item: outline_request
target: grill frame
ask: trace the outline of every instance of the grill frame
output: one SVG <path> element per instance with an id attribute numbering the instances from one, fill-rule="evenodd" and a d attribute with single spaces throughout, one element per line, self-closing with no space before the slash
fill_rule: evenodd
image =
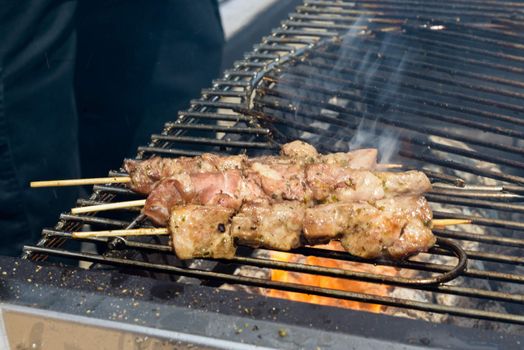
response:
<path id="1" fill-rule="evenodd" d="M 167 123 L 162 133 L 153 135 L 151 144 L 139 148 L 138 159 L 146 158 L 153 154 L 168 156 L 195 156 L 206 150 L 218 153 L 232 153 L 245 152 L 253 154 L 278 150 L 278 143 L 287 140 L 271 124 L 276 122 L 275 118 L 253 109 L 261 92 L 265 95 L 276 91 L 262 87 L 277 80 L 270 75 L 286 66 L 307 61 L 302 60 L 323 45 L 344 45 L 338 36 L 351 27 L 338 23 L 352 21 L 348 15 L 366 13 L 371 10 L 351 10 L 349 3 L 326 1 L 306 1 L 304 6 L 300 6 L 286 21 L 241 61 L 235 63 L 234 69 L 226 71 L 224 77 L 213 82 L 213 88 L 203 90 L 202 98 L 191 101 L 191 109 L 180 113 L 177 121 Z M 464 180 L 459 177 L 427 171 L 428 175 L 435 181 L 439 182 L 428 198 L 447 203 L 495 208 L 501 211 L 517 212 L 524 209 L 508 201 L 522 201 L 524 192 L 524 177 L 508 174 L 495 174 L 491 171 L 484 171 L 452 161 L 406 152 L 406 157 L 512 183 L 508 186 L 476 191 L 447 186 L 442 183 L 465 185 Z M 61 215 L 61 220 L 53 230 L 44 230 L 42 240 L 35 246 L 25 246 L 25 257 L 38 261 L 45 259 L 45 255 L 71 256 L 100 263 L 107 263 L 109 259 L 116 259 L 110 251 L 109 257 L 91 256 L 58 249 L 68 240 L 68 233 L 79 229 L 86 223 L 115 228 L 143 226 L 143 216 L 137 215 L 131 220 L 110 219 L 88 215 L 75 216 L 67 213 Z M 506 10 L 497 18 L 506 24 L 476 23 L 479 19 L 493 20 L 493 14 L 485 15 L 474 11 L 485 7 L 472 5 L 474 9 L 462 18 L 469 24 L 458 24 L 449 22 L 447 16 L 429 20 L 430 25 L 442 25 L 493 34 L 495 30 L 508 31 L 507 27 L 516 25 L 505 21 Z M 383 35 L 391 31 L 392 26 L 407 31 L 424 30 L 405 23 L 405 19 L 418 21 L 422 18 L 403 13 L 402 22 L 394 14 L 381 18 L 376 9 L 372 13 L 380 20 L 366 22 L 360 29 Z M 78 205 L 89 205 L 107 202 L 123 197 L 136 196 L 121 185 L 95 186 L 93 194 L 88 200 L 79 200 Z M 462 276 L 486 278 L 520 284 L 524 283 L 524 277 L 518 275 L 468 268 Z M 521 258 L 483 252 L 466 251 L 471 259 L 484 262 L 498 262 L 516 265 L 524 264 Z M 481 237 L 470 233 L 463 233 L 462 239 L 502 245 L 524 247 L 523 239 L 494 236 Z M 524 224 L 511 220 L 472 217 L 474 224 L 489 228 L 505 228 L 523 230 Z M 465 59 L 466 63 L 490 68 L 503 69 L 515 74 L 524 72 L 518 65 L 502 65 L 479 60 Z M 462 49 L 475 54 L 485 54 L 497 59 L 521 62 L 523 57 L 492 52 L 458 45 Z M 491 298 L 523 304 L 524 295 L 495 292 L 484 294 Z M 492 315 L 488 313 L 477 317 L 492 320 L 500 320 L 511 323 L 524 324 L 524 317 L 513 317 L 509 315 Z M 304 16 L 316 16 L 317 20 L 331 21 L 336 25 L 298 25 L 297 20 L 312 19 Z M 523 120 L 487 111 L 486 115 L 512 124 L 523 125 Z M 524 133 L 505 127 L 493 130 L 499 134 L 524 139 Z M 523 149 L 512 146 L 489 143 L 489 147 L 495 147 L 505 152 L 522 155 Z M 497 163 L 522 169 L 524 165 L 509 158 L 498 158 Z M 408 140 L 419 146 L 438 148 L 438 144 L 412 138 Z M 436 230 L 440 237 L 457 238 L 457 234 L 447 230 Z M 462 218 L 466 216 L 435 211 L 435 217 L 456 217 Z M 461 136 L 458 140 L 487 145 L 485 141 Z M 497 79 L 497 83 L 521 87 L 517 82 L 506 79 Z M 365 295 L 347 295 L 352 300 L 370 301 Z M 362 1 L 361 4 L 370 6 L 377 3 L 395 3 L 395 1 Z M 229 138 L 206 137 L 206 133 L 224 133 Z M 404 126 L 397 121 L 380 120 L 386 124 L 393 127 Z M 111 240 L 107 243 L 110 248 L 118 248 L 120 240 Z M 443 271 L 448 268 L 429 263 L 426 267 Z M 191 267 L 176 268 L 177 272 L 193 273 Z M 343 7 L 341 11 L 325 10 L 327 5 Z M 481 157 L 479 153 L 461 151 L 464 156 Z M 497 4 L 477 0 L 490 9 L 494 9 Z M 475 127 L 488 129 L 489 125 L 475 122 Z M 442 135 L 442 131 L 426 128 L 422 130 Z M 452 43 L 442 43 L 447 48 L 458 48 Z M 445 150 L 459 152 L 456 147 L 448 146 Z M 442 286 L 431 286 L 429 290 L 436 292 Z M 120 172 L 111 172 L 110 176 L 126 175 Z M 205 136 L 192 136 L 190 132 L 201 133 Z M 349 127 L 343 120 L 337 119 L 342 126 Z M 483 87 L 479 87 L 482 92 L 493 92 Z M 445 308 L 447 314 L 454 314 L 453 310 Z M 210 121 L 223 123 L 217 126 L 209 123 Z M 339 108 L 338 112 L 347 113 L 347 109 Z M 466 295 L 471 291 L 454 291 Z M 488 291 L 477 291 L 477 297 Z M 473 102 L 487 103 L 477 98 Z M 508 106 L 520 112 L 522 108 Z M 496 45 L 508 46 L 505 41 Z M 431 307 L 427 311 L 440 311 Z M 197 144 L 202 151 L 195 151 Z M 407 302 L 402 305 L 407 307 L 411 304 Z M 236 123 L 228 126 L 224 123 Z M 474 309 L 469 315 L 475 315 Z"/>
<path id="2" fill-rule="evenodd" d="M 250 295 L 245 293 L 157 280 L 124 274 L 114 270 L 85 270 L 68 266 L 60 267 L 4 257 L 0 257 L 0 266 L 9 276 L 0 275 L 0 282 L 5 289 L 11 291 L 2 297 L 0 311 L 23 308 L 25 312 L 50 317 L 57 313 L 70 322 L 91 325 L 96 327 L 117 326 L 125 329 L 130 327 L 152 338 L 159 332 L 170 332 L 168 338 L 172 340 L 187 335 L 203 336 L 238 343 L 241 350 L 251 345 L 280 349 L 313 348 L 347 349 L 348 344 L 359 347 L 387 347 L 391 349 L 425 349 L 429 346 L 441 348 L 475 349 L 475 344 L 510 349 L 518 349 L 524 340 L 522 336 L 485 332 L 443 324 L 434 324 L 380 314 L 373 314 L 336 308 Z M 283 330 L 288 334 L 284 338 L 279 335 Z"/>

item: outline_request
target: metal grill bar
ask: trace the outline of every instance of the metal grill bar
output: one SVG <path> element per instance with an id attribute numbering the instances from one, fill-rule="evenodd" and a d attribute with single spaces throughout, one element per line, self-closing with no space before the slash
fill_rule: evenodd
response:
<path id="1" fill-rule="evenodd" d="M 51 249 L 33 246 L 25 246 L 24 250 L 33 252 L 77 259 L 91 262 L 144 269 L 148 269 L 207 280 L 217 280 L 226 283 L 240 284 L 273 289 L 324 296 L 388 306 L 408 308 L 427 312 L 446 313 L 452 315 L 513 323 L 524 324 L 524 316 L 455 307 L 381 296 L 308 286 L 292 283 L 286 283 L 266 280 L 258 278 L 239 276 L 193 269 L 188 269 L 160 264 L 156 264 L 112 257 L 103 257 L 95 254 L 83 253 L 77 253 L 60 249 Z"/>
<path id="2" fill-rule="evenodd" d="M 435 234 L 441 237 L 466 240 L 479 242 L 484 243 L 490 243 L 512 247 L 524 248 L 524 239 L 510 238 L 490 235 L 469 233 L 460 231 L 442 230 L 434 230 Z"/>
<path id="3" fill-rule="evenodd" d="M 396 72 L 400 64 L 405 64 L 410 66 L 412 70 L 423 68 L 427 68 L 444 73 L 449 74 L 454 78 L 442 76 L 437 77 L 428 75 L 423 75 L 409 71 L 405 71 L 403 75 L 415 78 L 442 84 L 461 87 L 471 90 L 476 90 L 488 93 L 516 98 L 523 98 L 524 94 L 510 90 L 495 88 L 488 86 L 480 86 L 470 82 L 457 80 L 457 76 L 461 76 L 482 81 L 489 81 L 520 87 L 524 86 L 521 82 L 489 76 L 473 74 L 466 71 L 460 71 L 447 68 L 434 64 L 430 64 L 424 63 L 418 60 L 413 60 L 404 56 L 400 57 L 396 56 L 392 60 L 388 52 L 387 56 L 376 51 L 376 60 L 382 60 L 381 65 L 381 70 L 385 72 L 392 73 Z M 311 57 L 320 57 L 332 62 L 334 62 L 345 67 L 355 67 L 363 63 L 360 59 L 346 59 L 338 55 L 333 53 L 317 50 L 311 53 Z M 375 52 L 354 47 L 345 46 L 343 52 L 364 55 L 375 54 Z M 334 69 L 333 64 L 327 68 Z M 353 70 L 352 73 L 358 73 L 358 71 Z M 489 104 L 489 100 L 485 103 Z M 515 109 L 515 106 L 510 107 Z"/>
<path id="4" fill-rule="evenodd" d="M 524 185 L 522 157 L 523 117 L 524 40 L 518 29 L 524 27 L 516 15 L 524 9 L 524 4 L 486 0 L 443 1 L 431 4 L 416 0 L 365 0 L 357 2 L 309 0 L 286 21 L 232 69 L 225 71 L 224 77 L 213 82 L 212 88 L 203 90 L 201 99 L 191 100 L 191 108 L 180 113 L 176 122 L 167 123 L 162 133 L 153 135 L 151 144 L 139 148 L 138 160 L 152 155 L 175 156 L 195 156 L 204 153 L 258 155 L 272 153 L 278 148 L 277 142 L 289 141 L 289 131 L 306 141 L 312 135 L 319 138 L 316 144 L 321 151 L 337 150 L 332 139 L 348 141 L 357 130 L 372 131 L 361 122 L 375 116 L 379 127 L 400 131 L 400 145 L 419 148 L 421 152 L 403 148 L 399 156 L 407 169 L 420 168 L 420 163 L 439 166 L 446 171 L 424 170 L 436 183 L 428 198 L 431 202 L 478 210 L 482 209 L 499 216 L 485 217 L 436 211 L 435 217 L 472 218 L 474 224 L 491 230 L 484 234 L 447 230 L 435 230 L 436 236 L 452 239 L 460 244 L 475 242 L 483 245 L 466 251 L 472 261 L 453 284 L 412 285 L 399 276 L 394 277 L 271 260 L 245 255 L 217 263 L 217 267 L 245 265 L 386 284 L 430 293 L 498 302 L 502 310 L 509 304 L 508 311 L 524 304 L 524 296 L 521 292 L 506 293 L 505 287 L 524 286 L 524 278 L 519 269 L 524 263 L 521 253 L 524 243 L 520 234 L 524 229 L 523 222 L 503 219 L 507 214 L 520 215 L 524 209 L 524 186 L 511 185 L 477 186 L 465 185 L 468 174 Z M 85 239 L 110 253 L 110 257 L 58 249 L 70 239 L 70 232 L 81 230 L 84 225 L 113 228 L 145 226 L 144 216 L 130 210 L 119 210 L 114 216 L 62 214 L 54 230 L 45 230 L 37 247 L 26 246 L 27 256 L 39 261 L 50 255 L 111 265 L 165 272 L 178 276 L 283 290 L 500 322 L 524 324 L 522 314 L 487 311 L 358 293 L 237 276 L 233 274 L 167 265 L 167 257 L 173 258 L 170 246 L 121 239 Z M 422 279 L 440 278 L 453 272 L 453 253 L 436 247 L 430 253 L 448 262 L 439 264 L 413 260 L 398 262 L 380 260 L 371 262 L 381 266 L 394 266 L 415 274 Z M 122 185 L 96 185 L 90 199 L 78 201 L 79 205 L 102 203 L 137 195 Z M 366 264 L 370 262 L 345 253 L 304 246 L 293 253 Z M 377 73 L 363 84 L 360 69 L 370 62 L 377 64 Z M 478 281 L 506 283 L 497 289 L 471 287 L 468 282 Z M 143 262 L 148 252 L 163 256 L 163 264 Z M 500 166 L 500 171 L 480 169 L 475 161 Z M 134 258 L 116 258 L 120 250 L 137 253 Z M 388 92 L 386 102 L 379 99 L 390 83 L 398 88 Z M 407 66 L 401 79 L 394 75 L 401 64 Z M 471 148 L 465 149 L 439 140 L 457 141 Z M 331 102 L 333 98 L 349 101 L 345 107 Z M 448 130 L 440 125 L 452 128 L 459 127 L 476 134 Z M 477 137 L 480 130 L 500 139 Z M 491 263 L 501 267 L 501 271 L 492 271 Z M 454 21 L 458 11 L 461 22 Z M 464 163 L 448 156 L 458 156 Z"/>
<path id="5" fill-rule="evenodd" d="M 463 99 L 479 104 L 491 106 L 497 106 L 502 108 L 513 109 L 519 112 L 522 107 L 496 103 L 492 100 L 479 99 L 478 97 L 473 97 L 466 95 L 441 92 L 433 88 L 424 88 L 419 85 L 415 85 L 410 83 L 399 83 L 400 87 L 408 89 L 408 91 L 398 95 L 394 92 L 391 96 L 407 97 L 414 102 L 426 102 L 428 104 L 458 112 L 479 115 L 487 118 L 499 120 L 518 125 L 524 125 L 524 121 L 518 118 L 495 112 L 488 112 L 473 108 L 466 108 L 454 105 L 422 100 L 413 96 L 412 93 L 421 92 L 426 92 L 440 95 L 444 97 L 462 98 L 468 96 Z M 329 75 L 335 73 L 340 73 L 358 74 L 357 69 L 352 69 L 345 65 L 344 68 L 337 68 L 333 65 L 316 62 L 306 61 L 305 65 L 323 69 L 325 77 L 329 79 Z M 380 76 L 368 79 L 368 83 L 375 84 L 382 84 L 390 82 L 387 76 Z M 351 81 L 344 81 L 346 86 L 353 86 L 362 90 L 363 85 L 358 85 Z M 383 69 L 387 72 L 394 73 L 393 70 Z M 370 92 L 377 91 L 372 88 Z M 404 72 L 404 74 L 409 75 L 409 72 Z M 350 94 L 346 90 L 345 94 Z"/>
<path id="6" fill-rule="evenodd" d="M 431 194 L 427 194 L 426 197 L 429 200 L 433 202 L 452 204 L 474 207 L 492 209 L 511 212 L 519 212 L 524 213 L 524 205 L 519 204 L 499 203 L 490 201 L 476 200 L 467 199 L 461 198 L 456 198 L 448 196 L 442 196 Z"/>
<path id="7" fill-rule="evenodd" d="M 502 281 L 522 284 L 524 281 L 524 276 L 493 271 L 480 270 L 468 267 L 461 275 L 465 277 L 469 277 Z M 411 261 L 395 262 L 383 260 L 378 260 L 374 262 L 381 266 L 398 266 L 402 268 L 436 272 L 443 271 L 448 271 L 453 268 L 452 266 L 415 261 Z M 306 247 L 295 250 L 296 253 L 304 255 L 309 255 L 323 257 L 333 259 L 345 260 L 355 262 L 368 263 L 367 259 L 363 259 L 339 252 L 335 252 L 324 249 Z M 430 251 L 430 252 L 435 254 L 438 252 Z M 511 260 L 508 264 L 512 264 Z M 437 233 L 440 231 L 434 231 Z"/>
<path id="8" fill-rule="evenodd" d="M 280 84 L 286 86 L 294 88 L 302 87 L 321 94 L 359 100 L 361 102 L 367 102 L 373 100 L 372 96 L 378 94 L 378 90 L 373 88 L 368 91 L 366 91 L 369 97 L 365 98 L 347 91 L 348 88 L 359 90 L 363 90 L 364 86 L 356 84 L 351 81 L 334 78 L 330 76 L 323 75 L 312 72 L 306 72 L 298 69 L 287 71 L 285 77 L 279 78 L 269 75 L 266 79 Z M 445 107 L 454 110 L 451 106 L 414 98 L 419 103 L 415 104 L 406 101 L 404 105 L 393 103 L 387 105 L 392 111 L 399 112 L 407 116 L 414 116 L 416 115 L 432 119 L 475 128 L 503 135 L 519 138 L 524 138 L 524 132 L 519 131 L 507 128 L 499 127 L 488 124 L 475 121 L 469 119 L 427 112 L 419 108 L 424 105 L 435 105 L 435 107 Z M 318 78 L 331 83 L 341 86 L 340 89 L 320 87 L 314 88 L 307 82 L 306 78 Z M 504 116 L 490 115 L 491 118 L 519 124 L 523 123 L 523 121 L 515 118 L 507 118 Z M 399 94 L 393 93 L 389 96 L 398 98 L 410 96 L 405 94 Z M 460 108 L 461 113 L 467 112 L 464 108 Z M 410 108 L 405 106 L 415 106 Z"/>
<path id="9" fill-rule="evenodd" d="M 277 105 L 269 101 L 264 100 L 259 97 L 255 97 L 255 102 L 259 102 L 262 107 L 266 104 L 275 108 L 288 108 L 287 111 L 296 110 L 293 102 L 300 102 L 300 104 L 310 107 L 312 110 L 321 108 L 333 110 L 343 116 L 345 120 L 339 120 L 337 124 L 342 124 L 347 126 L 356 124 L 349 124 L 347 120 L 354 120 L 365 117 L 364 113 L 335 105 L 325 100 L 319 98 L 315 99 L 285 90 L 274 90 L 263 87 L 258 90 L 263 97 L 268 95 L 285 99 Z M 416 125 L 396 120 L 391 120 L 381 115 L 373 118 L 378 122 L 383 123 L 419 132 L 423 134 L 431 134 L 437 136 L 441 136 L 455 140 L 516 154 L 520 154 L 524 155 L 524 150 L 521 148 L 482 140 L 477 138 L 465 136 L 440 129 L 425 127 L 420 127 Z M 349 93 L 342 96 L 348 98 L 352 96 L 358 102 L 365 102 L 358 96 Z M 322 88 L 317 91 L 310 91 L 322 96 Z M 318 118 L 329 118 L 324 115 Z M 332 121 L 337 118 L 331 117 Z M 338 94 L 342 94 L 339 90 Z M 294 106 L 290 108 L 286 106 Z"/>
<path id="10" fill-rule="evenodd" d="M 319 6 L 333 6 L 343 8 L 356 8 L 354 7 L 369 8 L 375 10 L 398 8 L 405 10 L 411 10 L 415 11 L 420 9 L 420 6 L 423 9 L 437 10 L 443 7 L 443 4 L 447 4 L 455 10 L 455 14 L 465 12 L 469 13 L 469 10 L 473 10 L 477 11 L 482 10 L 487 10 L 497 12 L 512 13 L 511 7 L 519 8 L 523 5 L 519 3 L 504 2 L 502 7 L 500 2 L 491 3 L 483 0 L 478 2 L 472 1 L 462 3 L 461 1 L 451 1 L 435 3 L 429 3 L 422 1 L 402 1 L 396 0 L 388 1 L 382 0 L 352 2 L 341 1 L 334 3 L 331 1 L 306 0 L 304 4 Z"/>
<path id="11" fill-rule="evenodd" d="M 340 9 L 320 7 L 304 6 L 300 6 L 295 10 L 298 12 L 308 14 L 320 14 L 352 16 L 366 17 L 367 16 L 375 18 L 384 18 L 404 20 L 409 19 L 418 19 L 421 17 L 425 17 L 429 18 L 436 13 L 432 11 L 421 11 L 409 13 L 405 9 L 396 11 L 390 11 L 386 14 L 383 12 L 378 12 L 366 10 Z M 469 11 L 467 18 L 468 17 L 472 19 L 479 19 L 489 21 L 493 16 L 492 14 L 480 11 L 477 12 Z M 438 15 L 440 19 L 454 20 L 456 17 L 456 12 L 450 11 L 439 11 Z"/>

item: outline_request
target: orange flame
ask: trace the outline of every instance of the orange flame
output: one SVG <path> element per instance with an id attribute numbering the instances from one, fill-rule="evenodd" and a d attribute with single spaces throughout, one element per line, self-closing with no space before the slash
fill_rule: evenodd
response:
<path id="1" fill-rule="evenodd" d="M 382 296 L 387 296 L 391 289 L 389 286 L 379 284 L 356 281 L 352 280 L 307 274 L 278 270 L 271 270 L 271 280 L 276 281 L 294 283 L 324 288 L 335 289 L 353 292 L 371 294 Z M 363 272 L 371 272 L 376 274 L 391 275 L 397 275 L 396 269 L 392 267 L 382 266 L 375 266 L 371 264 L 364 264 L 318 257 L 312 256 L 304 257 L 300 255 L 271 251 L 271 258 L 276 260 L 288 262 L 298 262 L 304 264 Z M 273 297 L 317 304 L 334 306 L 359 310 L 364 310 L 378 313 L 384 311 L 384 306 L 345 300 L 341 300 L 327 297 L 275 290 L 267 290 L 266 295 Z M 316 247 L 334 250 L 343 250 L 339 243 L 333 241 L 326 245 Z"/>

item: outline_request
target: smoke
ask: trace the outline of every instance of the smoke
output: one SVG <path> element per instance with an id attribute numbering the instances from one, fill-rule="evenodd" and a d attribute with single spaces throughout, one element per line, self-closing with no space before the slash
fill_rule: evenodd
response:
<path id="1" fill-rule="evenodd" d="M 394 49 L 394 44 L 399 33 L 384 33 L 380 42 L 378 51 L 376 48 L 366 50 L 364 36 L 373 34 L 355 35 L 355 30 L 349 30 L 343 39 L 343 44 L 339 52 L 339 59 L 335 67 L 340 71 L 349 64 L 354 66 L 354 73 L 351 78 L 356 84 L 360 96 L 364 103 L 353 106 L 363 115 L 358 125 L 348 144 L 349 149 L 372 147 L 377 148 L 382 162 L 391 162 L 398 154 L 400 146 L 399 142 L 400 130 L 379 122 L 381 118 L 392 119 L 397 117 L 389 111 L 390 104 L 395 102 L 395 96 L 398 91 L 403 80 L 406 61 L 410 55 L 410 51 L 406 50 L 401 53 L 400 59 L 388 60 L 388 53 Z"/>
<path id="2" fill-rule="evenodd" d="M 286 135 L 295 138 L 300 138 L 331 151 L 344 151 L 352 149 L 373 147 L 378 149 L 382 162 L 390 162 L 398 155 L 400 130 L 384 124 L 379 120 L 396 118 L 395 114 L 389 111 L 403 80 L 406 61 L 412 53 L 408 49 L 400 52 L 391 44 L 399 40 L 399 32 L 373 33 L 365 29 L 369 22 L 367 17 L 361 16 L 352 26 L 334 45 L 332 42 L 316 44 L 311 53 L 306 53 L 305 60 L 284 71 L 281 78 L 293 80 L 294 84 L 278 84 L 276 89 L 293 94 L 291 100 L 294 110 L 292 121 L 308 127 L 285 130 Z M 345 120 L 352 126 L 348 130 L 322 118 L 306 117 L 304 113 Z M 396 52 L 394 57 L 387 56 L 390 51 Z M 373 45 L 366 39 L 373 37 Z M 328 55 L 315 54 L 317 50 Z M 329 104 L 324 107 L 320 102 Z M 291 118 L 288 112 L 285 118 Z"/>
<path id="3" fill-rule="evenodd" d="M 363 114 L 359 124 L 349 143 L 349 148 L 352 149 L 368 147 L 375 147 L 379 150 L 379 154 L 382 162 L 387 163 L 393 161 L 398 154 L 400 147 L 399 138 L 401 134 L 400 130 L 380 122 L 380 118 L 389 119 L 397 119 L 396 113 L 389 110 L 390 104 L 395 103 L 396 94 L 399 90 L 404 76 L 405 62 L 410 55 L 410 51 L 404 51 L 400 59 L 394 61 L 395 64 L 388 63 L 386 70 L 380 68 L 385 64 L 383 59 L 371 59 L 372 54 L 367 51 L 357 72 L 356 80 L 359 86 L 363 86 L 362 92 L 362 97 L 368 101 L 360 110 Z M 385 35 L 381 45 L 380 52 L 387 53 L 389 49 L 389 44 L 392 39 L 392 35 Z M 369 106 L 373 106 L 371 110 Z"/>

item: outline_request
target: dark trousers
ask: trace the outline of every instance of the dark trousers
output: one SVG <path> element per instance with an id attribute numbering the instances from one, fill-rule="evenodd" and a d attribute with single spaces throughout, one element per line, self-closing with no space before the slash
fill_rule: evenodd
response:
<path id="1" fill-rule="evenodd" d="M 54 226 L 61 212 L 73 206 L 78 193 L 78 188 L 29 189 L 28 182 L 42 179 L 105 176 L 110 168 L 118 168 L 123 158 L 132 155 L 137 146 L 148 142 L 148 135 L 160 131 L 164 122 L 175 119 L 177 111 L 187 106 L 189 99 L 198 96 L 200 89 L 210 84 L 211 79 L 218 74 L 223 38 L 216 2 L 212 0 L 158 0 L 152 1 L 98 0 L 67 1 L 63 0 L 3 0 L 0 11 L 0 255 L 18 255 L 23 244 L 36 243 L 43 227 Z"/>
<path id="2" fill-rule="evenodd" d="M 160 132 L 164 123 L 175 118 L 179 110 L 187 108 L 190 99 L 199 96 L 201 88 L 210 86 L 212 78 L 217 76 L 222 53 L 223 35 L 216 1 L 210 0 L 90 0 L 79 2 L 78 17 L 78 43 L 76 92 L 80 123 L 80 148 L 83 175 L 87 177 L 102 176 L 111 168 L 120 167 L 123 157 L 135 154 L 137 146 L 148 143 L 151 134 Z"/>

